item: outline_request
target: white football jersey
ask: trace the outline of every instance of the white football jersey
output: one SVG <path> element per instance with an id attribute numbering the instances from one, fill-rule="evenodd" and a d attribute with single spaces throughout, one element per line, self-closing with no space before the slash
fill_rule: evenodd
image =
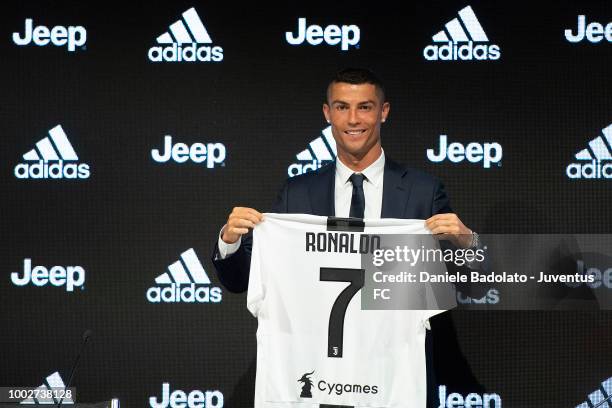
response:
<path id="1" fill-rule="evenodd" d="M 361 301 L 364 271 L 361 254 L 349 250 L 365 243 L 359 239 L 363 234 L 430 234 L 422 220 L 384 219 L 366 219 L 364 232 L 328 231 L 328 217 L 298 214 L 265 214 L 265 220 L 254 228 L 254 235 L 247 302 L 248 309 L 258 320 L 255 408 L 383 407 L 390 408 L 426 408 L 425 332 L 428 318 L 442 310 L 363 310 Z M 336 250 L 322 250 L 330 241 L 313 244 L 312 239 L 318 235 L 324 241 L 326 234 L 333 234 Z"/>

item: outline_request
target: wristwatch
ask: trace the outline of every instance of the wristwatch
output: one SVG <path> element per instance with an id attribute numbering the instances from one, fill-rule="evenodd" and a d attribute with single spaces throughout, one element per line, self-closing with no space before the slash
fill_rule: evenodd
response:
<path id="1" fill-rule="evenodd" d="M 478 234 L 474 231 L 472 231 L 472 241 L 470 247 L 471 249 L 475 249 L 479 248 L 480 244 L 480 239 Z"/>

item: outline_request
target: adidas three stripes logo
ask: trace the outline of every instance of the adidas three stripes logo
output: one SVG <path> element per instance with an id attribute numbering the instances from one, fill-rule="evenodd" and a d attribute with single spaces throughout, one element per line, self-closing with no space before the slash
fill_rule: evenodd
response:
<path id="1" fill-rule="evenodd" d="M 331 126 L 329 126 L 323 130 L 321 136 L 310 142 L 307 148 L 296 155 L 297 161 L 288 167 L 288 174 L 290 178 L 304 173 L 310 171 L 316 170 L 328 162 L 335 160 L 337 153 L 335 141 L 332 134 Z"/>
<path id="2" fill-rule="evenodd" d="M 48 376 L 47 376 L 42 385 L 36 389 L 42 391 L 47 391 L 51 390 L 57 392 L 57 396 L 62 395 L 60 391 L 64 389 L 65 385 L 61 377 L 58 372 L 55 372 Z M 59 402 L 59 398 L 57 399 L 53 398 L 53 394 L 47 398 L 44 392 L 41 392 L 37 395 L 45 397 L 36 398 L 34 397 L 25 399 L 19 403 L 22 405 L 55 405 Z M 73 399 L 67 397 L 62 399 L 62 405 L 70 405 L 74 404 Z"/>
<path id="3" fill-rule="evenodd" d="M 169 26 L 170 33 L 167 32 L 161 35 L 157 39 L 158 44 L 171 44 L 175 42 L 179 44 L 194 43 L 207 44 L 212 43 L 212 40 L 208 33 L 194 7 L 182 13 L 185 25 L 181 19 Z M 191 34 L 191 36 L 187 29 L 188 27 Z"/>
<path id="4" fill-rule="evenodd" d="M 149 60 L 153 62 L 219 62 L 223 60 L 223 48 L 217 45 L 212 46 L 213 41 L 196 10 L 193 7 L 182 13 L 182 18 L 173 23 L 169 26 L 169 30 L 160 35 L 156 39 L 157 45 L 150 48 L 148 54 Z"/>
<path id="5" fill-rule="evenodd" d="M 168 272 L 164 273 L 156 278 L 155 281 L 158 284 L 169 284 L 173 283 L 180 284 L 188 284 L 192 283 L 201 284 L 210 284 L 211 282 L 205 271 L 194 250 L 191 248 L 181 254 L 180 259 L 168 266 Z"/>
<path id="6" fill-rule="evenodd" d="M 566 174 L 569 179 L 612 179 L 612 123 L 602 130 L 601 134 L 589 141 L 586 148 L 581 150 L 575 154 L 576 162 L 569 164 L 566 169 Z"/>
<path id="7" fill-rule="evenodd" d="M 574 157 L 578 160 L 590 160 L 594 159 L 603 160 L 607 160 L 612 159 L 612 124 L 602 130 L 602 134 L 593 139 L 588 143 L 588 147 L 578 152 Z"/>
<path id="8" fill-rule="evenodd" d="M 490 41 L 489 40 L 473 10 L 469 5 L 458 12 L 461 22 L 456 17 L 444 25 L 450 36 L 450 39 L 444 31 L 440 31 L 432 37 L 434 42 L 447 42 L 451 41 L 456 42 L 465 42 L 469 41 L 484 42 Z M 461 24 L 462 22 L 466 30 L 465 32 Z M 468 38 L 466 31 L 470 34 Z"/>
<path id="9" fill-rule="evenodd" d="M 33 161 L 37 161 L 41 159 L 45 161 L 56 160 L 75 161 L 79 158 L 60 124 L 48 131 L 50 136 L 40 140 L 36 144 L 36 149 L 33 149 L 23 155 L 23 160 Z"/>
<path id="10" fill-rule="evenodd" d="M 612 408 L 612 377 L 611 377 L 601 383 L 601 386 L 596 390 L 589 394 L 586 401 L 575 407 L 578 408 Z"/>
<path id="11" fill-rule="evenodd" d="M 179 259 L 168 266 L 168 271 L 163 273 L 155 278 L 155 285 L 149 288 L 146 293 L 147 300 L 152 303 L 219 303 L 222 299 L 222 293 L 220 287 L 214 287 L 202 264 L 198 258 L 193 248 L 182 252 Z"/>
<path id="12" fill-rule="evenodd" d="M 49 130 L 49 136 L 40 140 L 35 144 L 35 148 L 30 150 L 22 156 L 24 163 L 17 164 L 14 170 L 15 176 L 20 179 L 85 179 L 90 177 L 90 169 L 88 164 L 84 163 L 78 163 L 79 158 L 61 125 L 58 125 Z"/>
<path id="13" fill-rule="evenodd" d="M 426 46 L 423 53 L 424 57 L 430 61 L 448 61 L 495 60 L 499 59 L 501 54 L 499 45 L 489 44 L 489 39 L 471 6 L 466 6 L 458 12 L 459 17 L 451 20 L 444 25 L 445 29 L 438 32 L 432 38 L 434 44 Z"/>

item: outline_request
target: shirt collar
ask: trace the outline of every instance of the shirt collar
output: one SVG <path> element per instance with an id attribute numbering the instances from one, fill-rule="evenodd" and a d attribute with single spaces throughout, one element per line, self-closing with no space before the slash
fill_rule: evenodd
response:
<path id="1" fill-rule="evenodd" d="M 381 154 L 377 160 L 361 172 L 366 177 L 367 181 L 376 187 L 382 186 L 383 177 L 385 161 L 385 157 L 384 150 L 381 149 Z M 349 168 L 337 158 L 336 161 L 336 177 L 344 183 L 350 182 L 349 178 L 355 172 Z"/>

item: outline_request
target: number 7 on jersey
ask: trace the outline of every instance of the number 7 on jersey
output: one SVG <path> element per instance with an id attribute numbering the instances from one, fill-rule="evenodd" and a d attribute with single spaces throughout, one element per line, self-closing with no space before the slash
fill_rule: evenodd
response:
<path id="1" fill-rule="evenodd" d="M 364 285 L 364 281 L 365 269 L 336 268 L 320 267 L 320 281 L 349 282 L 350 284 L 338 295 L 332 307 L 329 320 L 328 337 L 328 357 L 334 357 L 341 358 L 343 350 L 343 336 L 344 322 L 346 311 L 351 300 L 354 296 Z"/>

